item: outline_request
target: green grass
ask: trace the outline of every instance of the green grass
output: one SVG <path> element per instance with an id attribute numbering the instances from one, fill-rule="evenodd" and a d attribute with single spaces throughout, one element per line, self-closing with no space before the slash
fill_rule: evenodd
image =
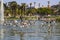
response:
<path id="1" fill-rule="evenodd" d="M 16 20 L 20 18 L 10 17 L 6 19 L 9 20 Z"/>
<path id="2" fill-rule="evenodd" d="M 60 22 L 60 16 L 52 16 L 47 18 L 55 18 L 56 20 L 56 22 Z"/>
<path id="3" fill-rule="evenodd" d="M 60 16 L 49 16 L 45 18 L 55 18 L 56 20 L 56 22 L 60 22 Z"/>
<path id="4" fill-rule="evenodd" d="M 57 18 L 56 16 L 56 21 L 59 22 L 60 22 L 60 16 L 58 16 Z"/>
<path id="5" fill-rule="evenodd" d="M 55 18 L 57 22 L 60 22 L 60 16 L 49 16 L 46 18 Z M 25 20 L 36 20 L 38 18 L 34 17 L 28 17 L 24 18 L 21 19 Z M 6 19 L 9 20 L 16 20 L 21 18 L 12 17 L 9 17 L 9 18 Z"/>

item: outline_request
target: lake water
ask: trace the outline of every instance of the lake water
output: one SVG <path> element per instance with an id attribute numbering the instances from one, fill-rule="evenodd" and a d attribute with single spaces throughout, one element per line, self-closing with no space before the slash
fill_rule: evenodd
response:
<path id="1" fill-rule="evenodd" d="M 20 24 L 20 21 L 19 21 L 15 23 L 12 21 L 10 22 L 9 20 L 7 23 L 3 25 L 4 27 L 4 40 L 60 40 L 60 23 L 57 23 L 54 21 L 50 23 L 51 22 L 39 21 L 29 21 L 28 24 L 27 26 L 26 24 L 24 28 L 23 25 Z M 27 21 L 26 20 L 26 22 L 27 22 Z M 29 25 L 29 23 L 30 23 L 30 24 Z M 6 24 L 7 24 L 7 25 L 6 26 Z M 21 34 L 22 33 L 24 34 Z"/>

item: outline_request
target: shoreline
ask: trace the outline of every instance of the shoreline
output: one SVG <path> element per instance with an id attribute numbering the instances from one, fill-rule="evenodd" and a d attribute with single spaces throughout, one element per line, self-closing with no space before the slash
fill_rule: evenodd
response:
<path id="1" fill-rule="evenodd" d="M 34 17 L 26 17 L 21 19 L 24 20 L 47 20 L 48 22 L 49 18 L 51 20 L 55 20 L 56 22 L 60 22 L 60 16 L 49 16 L 45 17 L 41 16 L 43 17 L 36 17 L 38 18 Z M 22 20 L 19 18 L 13 18 L 9 17 L 11 18 L 5 18 L 5 20 Z"/>

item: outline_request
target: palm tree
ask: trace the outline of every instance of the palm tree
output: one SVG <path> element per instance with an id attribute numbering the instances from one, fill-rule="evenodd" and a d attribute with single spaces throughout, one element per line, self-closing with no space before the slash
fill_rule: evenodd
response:
<path id="1" fill-rule="evenodd" d="M 25 15 L 26 7 L 26 3 L 21 3 L 21 7 L 22 9 L 23 15 Z"/>
<path id="2" fill-rule="evenodd" d="M 32 5 L 32 4 L 31 2 L 30 5 L 30 9 Z"/>
<path id="3" fill-rule="evenodd" d="M 40 2 L 39 4 L 39 9 L 40 7 Z"/>
<path id="4" fill-rule="evenodd" d="M 18 4 L 14 1 L 9 3 L 11 4 L 9 5 L 12 12 L 13 17 L 16 17 L 16 13 L 17 15 L 16 10 L 18 5 L 16 5 Z"/>
<path id="5" fill-rule="evenodd" d="M 34 1 L 34 9 L 35 7 L 36 1 L 35 3 Z"/>

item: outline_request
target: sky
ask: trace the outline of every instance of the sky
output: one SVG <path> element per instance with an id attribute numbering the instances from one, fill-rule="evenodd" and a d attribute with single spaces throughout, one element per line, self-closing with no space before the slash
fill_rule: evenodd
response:
<path id="1" fill-rule="evenodd" d="M 46 8 L 47 4 L 47 2 L 48 0 L 8 0 L 4 0 L 4 4 L 5 3 L 13 1 L 16 1 L 18 4 L 25 3 L 28 5 L 30 4 L 28 3 L 32 3 L 32 6 L 35 5 L 33 3 L 36 2 L 36 5 L 34 6 L 38 7 L 38 3 L 40 3 L 41 7 L 43 4 Z M 50 1 L 50 6 L 58 4 L 60 0 L 50 0 L 48 1 Z"/>

